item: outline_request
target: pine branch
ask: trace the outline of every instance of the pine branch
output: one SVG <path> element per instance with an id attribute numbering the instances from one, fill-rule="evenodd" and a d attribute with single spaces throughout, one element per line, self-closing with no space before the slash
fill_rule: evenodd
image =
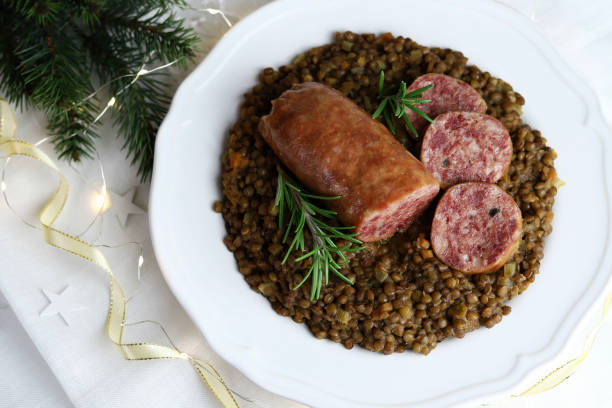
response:
<path id="1" fill-rule="evenodd" d="M 151 10 L 146 8 L 140 8 L 128 14 L 120 8 L 117 10 L 105 10 L 100 17 L 102 23 L 106 28 L 110 36 L 121 44 L 129 44 L 132 48 L 132 52 L 136 49 L 145 54 L 154 52 L 159 59 L 165 61 L 179 60 L 182 65 L 186 63 L 187 59 L 195 56 L 194 50 L 198 39 L 191 30 L 182 26 L 179 19 L 173 14 L 162 8 L 157 10 L 151 14 Z"/>
<path id="2" fill-rule="evenodd" d="M 192 31 L 181 26 L 179 20 L 162 7 L 152 14 L 147 7 L 141 7 L 130 13 L 112 14 L 120 10 L 110 8 L 104 11 L 100 18 L 102 25 L 106 28 L 105 37 L 113 42 L 114 55 L 106 58 L 114 58 L 123 62 L 116 61 L 112 66 L 121 67 L 124 72 L 135 73 L 139 64 L 144 61 L 148 62 L 152 53 L 156 58 L 165 62 L 177 60 L 179 65 L 186 65 L 187 60 L 194 57 L 197 38 Z M 118 111 L 112 116 L 124 140 L 124 146 L 133 164 L 139 163 L 138 174 L 145 179 L 151 174 L 156 133 L 171 102 L 168 83 L 161 79 L 166 75 L 154 74 L 142 78 L 131 86 L 130 91 L 118 96 Z M 113 84 L 113 94 L 117 95 L 131 77 Z M 111 73 L 107 72 L 98 72 L 99 77 L 107 79 L 115 78 L 122 73 L 116 71 Z M 138 54 L 142 59 L 135 62 L 131 57 Z"/>
<path id="3" fill-rule="evenodd" d="M 115 109 L 111 109 L 112 118 L 124 140 L 123 148 L 143 179 L 149 178 L 152 168 L 154 144 L 157 130 L 169 106 L 171 89 L 163 75 L 152 74 L 142 77 L 128 88 L 126 87 L 143 63 L 150 67 L 154 60 L 166 62 L 177 60 L 183 66 L 195 56 L 197 38 L 193 30 L 186 28 L 174 13 L 174 7 L 185 4 L 180 0 L 0 0 L 0 89 L 11 103 L 35 106 L 45 112 L 56 149 L 61 157 L 76 161 L 83 157 L 90 157 L 94 150 L 94 140 L 97 136 L 94 120 L 101 109 L 96 99 L 84 99 L 94 91 L 93 80 L 103 83 L 122 77 L 110 84 L 108 91 L 116 97 Z"/>
<path id="4" fill-rule="evenodd" d="M 131 159 L 131 165 L 138 165 L 138 174 L 143 178 L 148 177 L 152 170 L 155 141 L 158 128 L 166 114 L 172 98 L 168 96 L 168 83 L 162 80 L 163 74 L 145 76 L 130 86 L 130 91 L 118 94 L 122 87 L 124 81 L 118 81 L 113 85 L 114 93 L 117 97 L 117 110 L 113 112 L 114 123 L 118 128 L 124 140 L 123 148 Z M 127 82 L 132 78 L 126 78 Z"/>
<path id="5" fill-rule="evenodd" d="M 21 0 L 19 1 L 14 1 L 16 9 L 22 14 L 28 18 L 35 20 L 38 24 L 43 26 L 49 23 L 56 18 L 57 18 L 61 8 L 61 6 L 58 2 L 49 0 L 38 1 L 26 0 Z"/>
<path id="6" fill-rule="evenodd" d="M 60 157 L 78 160 L 83 156 L 90 157 L 93 150 L 93 139 L 97 136 L 92 128 L 94 105 L 89 101 L 80 105 L 78 110 L 73 111 L 74 101 L 81 101 L 93 90 L 87 65 L 87 57 L 74 37 L 73 32 L 68 28 L 58 28 L 53 24 L 40 24 L 40 18 L 36 18 L 31 11 L 25 14 L 30 23 L 21 28 L 21 32 L 16 33 L 19 38 L 19 48 L 15 54 L 20 61 L 16 68 L 19 72 L 24 84 L 30 87 L 31 91 L 26 96 L 34 106 L 44 111 L 55 147 Z"/>
<path id="7" fill-rule="evenodd" d="M 18 68 L 21 63 L 21 59 L 18 55 L 16 46 L 18 43 L 15 27 L 10 24 L 15 20 L 13 11 L 9 8 L 0 4 L 0 37 L 0 90 L 9 102 L 23 108 L 24 103 L 29 102 L 28 97 L 32 94 L 32 89 L 31 85 L 27 85 Z"/>
<path id="8" fill-rule="evenodd" d="M 155 140 L 158 128 L 166 113 L 171 101 L 169 96 L 171 88 L 164 73 L 155 73 L 141 78 L 126 91 L 122 92 L 134 78 L 130 76 L 111 83 L 111 94 L 117 98 L 115 105 L 116 109 L 112 111 L 114 123 L 119 129 L 119 133 L 124 139 L 123 147 L 134 165 L 138 164 L 138 174 L 145 179 L 151 173 L 154 151 Z M 91 35 L 83 35 L 83 41 L 92 56 L 93 67 L 103 82 L 115 79 L 124 75 L 134 75 L 138 70 L 143 61 L 149 61 L 149 55 L 139 54 L 140 59 L 134 59 L 135 51 L 122 40 L 108 32 L 100 30 Z M 184 61 L 188 57 L 182 54 L 177 56 Z M 113 44 L 113 47 L 104 47 L 103 44 Z"/>
<path id="9" fill-rule="evenodd" d="M 101 10 L 100 6 L 97 1 L 91 0 L 89 1 L 82 1 L 84 2 L 77 1 L 78 15 L 79 18 L 82 23 L 88 26 L 100 25 L 99 14 Z"/>
<path id="10" fill-rule="evenodd" d="M 94 147 L 93 139 L 98 136 L 92 128 L 96 108 L 90 100 L 84 103 L 80 102 L 93 92 L 93 87 L 89 79 L 89 74 L 82 65 L 71 63 L 79 58 L 80 53 L 75 49 L 65 49 L 61 42 L 57 43 L 53 42 L 53 37 L 48 35 L 48 43 L 49 51 L 46 55 L 42 53 L 36 54 L 25 60 L 23 65 L 30 66 L 23 71 L 28 81 L 37 81 L 32 97 L 36 106 L 45 112 L 48 122 L 48 127 L 57 151 L 60 157 L 78 161 L 83 157 L 91 158 Z M 75 100 L 80 106 L 75 107 Z M 46 101 L 52 101 L 49 105 Z"/>

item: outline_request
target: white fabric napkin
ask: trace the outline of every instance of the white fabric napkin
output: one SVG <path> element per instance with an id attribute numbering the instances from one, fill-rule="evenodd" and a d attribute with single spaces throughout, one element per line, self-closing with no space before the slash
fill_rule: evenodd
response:
<path id="1" fill-rule="evenodd" d="M 179 361 L 125 362 L 106 336 L 104 329 L 108 299 L 108 280 L 104 274 L 88 263 L 44 244 L 40 232 L 28 228 L 15 217 L 4 204 L 0 205 L 0 290 L 6 299 L 0 301 L 0 407 L 65 407 L 71 404 L 76 408 L 139 407 L 215 407 L 219 406 L 188 363 Z M 144 242 L 144 264 L 140 283 L 136 275 L 137 250 L 133 247 L 104 250 L 132 300 L 128 304 L 128 322 L 151 319 L 161 322 L 180 349 L 211 362 L 234 390 L 253 401 L 237 400 L 244 407 L 297 407 L 301 406 L 261 389 L 219 358 L 208 346 L 168 289 L 155 262 L 149 241 L 148 222 L 145 215 L 131 215 L 124 230 L 113 215 L 105 217 L 101 241 L 111 244 L 138 241 Z M 612 127 L 612 76 L 607 74 L 612 64 L 612 4 L 608 1 L 505 0 L 504 2 L 531 17 L 573 67 L 585 77 L 585 82 L 596 90 Z M 575 376 L 549 393 L 493 405 L 499 408 L 558 406 L 612 406 L 612 389 L 607 382 L 612 364 L 612 351 L 604 345 L 612 343 L 612 321 L 604 327 L 592 354 Z M 33 202 L 19 213 L 34 219 L 37 208 L 54 189 L 55 176 L 38 164 L 24 159 L 18 159 L 10 164 L 8 192 L 17 207 Z M 140 185 L 134 171 L 127 163 L 111 128 L 107 127 L 98 145 L 112 191 L 121 194 L 138 185 L 136 204 L 146 208 L 148 185 Z M 63 162 L 60 166 L 70 180 L 75 197 L 88 196 L 87 200 L 72 200 L 60 222 L 68 231 L 77 232 L 86 225 L 96 184 L 96 168 L 94 163 L 83 164 L 79 169 L 94 185 L 87 185 Z M 210 48 L 226 28 L 221 16 L 190 10 L 186 14 L 202 37 L 204 49 Z M 194 9 L 221 8 L 233 22 L 268 1 L 262 0 L 189 1 Z M 38 112 L 18 113 L 18 137 L 35 142 L 45 136 L 44 121 Z M 158 327 L 152 324 L 127 328 L 126 340 L 146 340 L 161 343 L 167 342 Z M 40 316 L 50 302 L 44 293 L 57 294 L 66 288 L 68 325 L 58 315 Z"/>

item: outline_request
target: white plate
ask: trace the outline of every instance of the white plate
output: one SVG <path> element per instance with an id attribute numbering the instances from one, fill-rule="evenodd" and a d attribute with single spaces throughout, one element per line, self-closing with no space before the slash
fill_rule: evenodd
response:
<path id="1" fill-rule="evenodd" d="M 357 407 L 388 406 L 439 407 L 500 397 L 535 380 L 567 343 L 573 331 L 604 290 L 612 269 L 610 234 L 610 180 L 605 177 L 612 156 L 609 131 L 604 124 L 595 97 L 557 55 L 529 21 L 507 7 L 490 1 L 322 0 L 282 0 L 261 8 L 231 30 L 179 89 L 158 136 L 150 212 L 152 236 L 158 260 L 169 286 L 216 352 L 265 389 L 316 407 Z M 554 233 L 548 238 L 540 275 L 530 289 L 512 302 L 513 312 L 492 330 L 480 329 L 459 340 L 444 341 L 427 357 L 409 353 L 386 356 L 356 348 L 350 351 L 330 341 L 315 340 L 305 327 L 275 313 L 264 297 L 250 290 L 237 269 L 233 256 L 222 243 L 225 233 L 222 217 L 211 210 L 213 202 L 221 197 L 219 185 L 220 157 L 230 126 L 237 120 L 242 95 L 255 84 L 258 72 L 264 67 L 288 64 L 296 54 L 314 46 L 330 42 L 334 31 L 387 32 L 412 38 L 423 45 L 447 47 L 462 51 L 474 64 L 507 81 L 526 98 L 524 120 L 541 131 L 559 155 L 556 165 L 561 178 L 568 184 L 560 190 L 555 207 Z"/>

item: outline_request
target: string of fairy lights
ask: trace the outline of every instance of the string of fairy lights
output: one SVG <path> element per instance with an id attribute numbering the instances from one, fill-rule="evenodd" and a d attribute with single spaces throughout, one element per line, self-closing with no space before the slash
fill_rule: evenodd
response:
<path id="1" fill-rule="evenodd" d="M 97 167 L 96 171 L 99 176 L 97 183 L 93 183 L 84 176 L 72 163 L 69 165 L 79 179 L 87 185 L 100 184 L 94 188 L 96 192 L 91 203 L 95 211 L 92 219 L 80 233 L 74 236 L 81 238 L 91 231 L 95 225 L 99 224 L 98 232 L 91 241 L 95 247 L 113 249 L 129 246 L 135 246 L 137 250 L 137 262 L 136 269 L 138 281 L 140 284 L 142 267 L 145 263 L 143 243 L 135 241 L 131 241 L 118 244 L 99 243 L 103 230 L 103 218 L 106 210 L 112 206 L 109 193 L 109 187 L 100 155 L 96 150 L 94 159 Z M 101 85 L 92 93 L 76 104 L 78 106 L 108 90 L 113 83 L 126 78 L 133 78 L 114 95 L 110 95 L 100 111 L 86 130 L 97 124 L 116 103 L 117 97 L 126 91 L 141 78 L 169 68 L 179 62 L 178 59 L 149 69 L 146 62 L 143 62 L 135 73 L 123 75 L 113 79 Z M 41 231 L 41 227 L 30 221 L 20 214 L 11 203 L 8 194 L 9 186 L 7 169 L 11 161 L 11 156 L 0 156 L 0 160 L 3 161 L 0 173 L 0 193 L 10 212 L 26 226 Z M 153 320 L 141 320 L 139 321 L 122 323 L 124 327 L 146 324 L 152 324 L 158 327 L 170 345 L 176 350 L 178 349 L 165 328 L 160 322 Z M 220 17 L 229 29 L 234 25 L 222 10 L 211 8 L 196 8 L 188 6 L 183 8 L 193 11 L 201 12 Z M 263 408 L 252 399 L 243 395 L 230 387 L 227 387 L 232 394 L 244 401 L 258 407 Z M 200 368 L 213 376 L 217 381 L 221 382 L 208 367 L 196 362 Z M 37 147 L 49 142 L 50 137 L 45 137 L 32 144 Z M 155 59 L 155 54 L 149 54 L 146 60 L 151 61 Z M 135 293 L 127 299 L 126 303 L 132 299 L 138 290 L 137 288 Z"/>

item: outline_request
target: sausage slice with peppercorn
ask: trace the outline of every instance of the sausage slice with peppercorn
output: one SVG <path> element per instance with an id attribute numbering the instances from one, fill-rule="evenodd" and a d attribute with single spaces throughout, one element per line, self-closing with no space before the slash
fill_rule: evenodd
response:
<path id="1" fill-rule="evenodd" d="M 522 237 L 522 217 L 519 207 L 510 195 L 494 184 L 469 182 L 455 185 L 447 190 L 440 200 L 436 208 L 431 230 L 431 241 L 433 249 L 438 258 L 452 268 L 467 273 L 482 273 L 494 271 L 504 265 L 517 250 Z"/>

